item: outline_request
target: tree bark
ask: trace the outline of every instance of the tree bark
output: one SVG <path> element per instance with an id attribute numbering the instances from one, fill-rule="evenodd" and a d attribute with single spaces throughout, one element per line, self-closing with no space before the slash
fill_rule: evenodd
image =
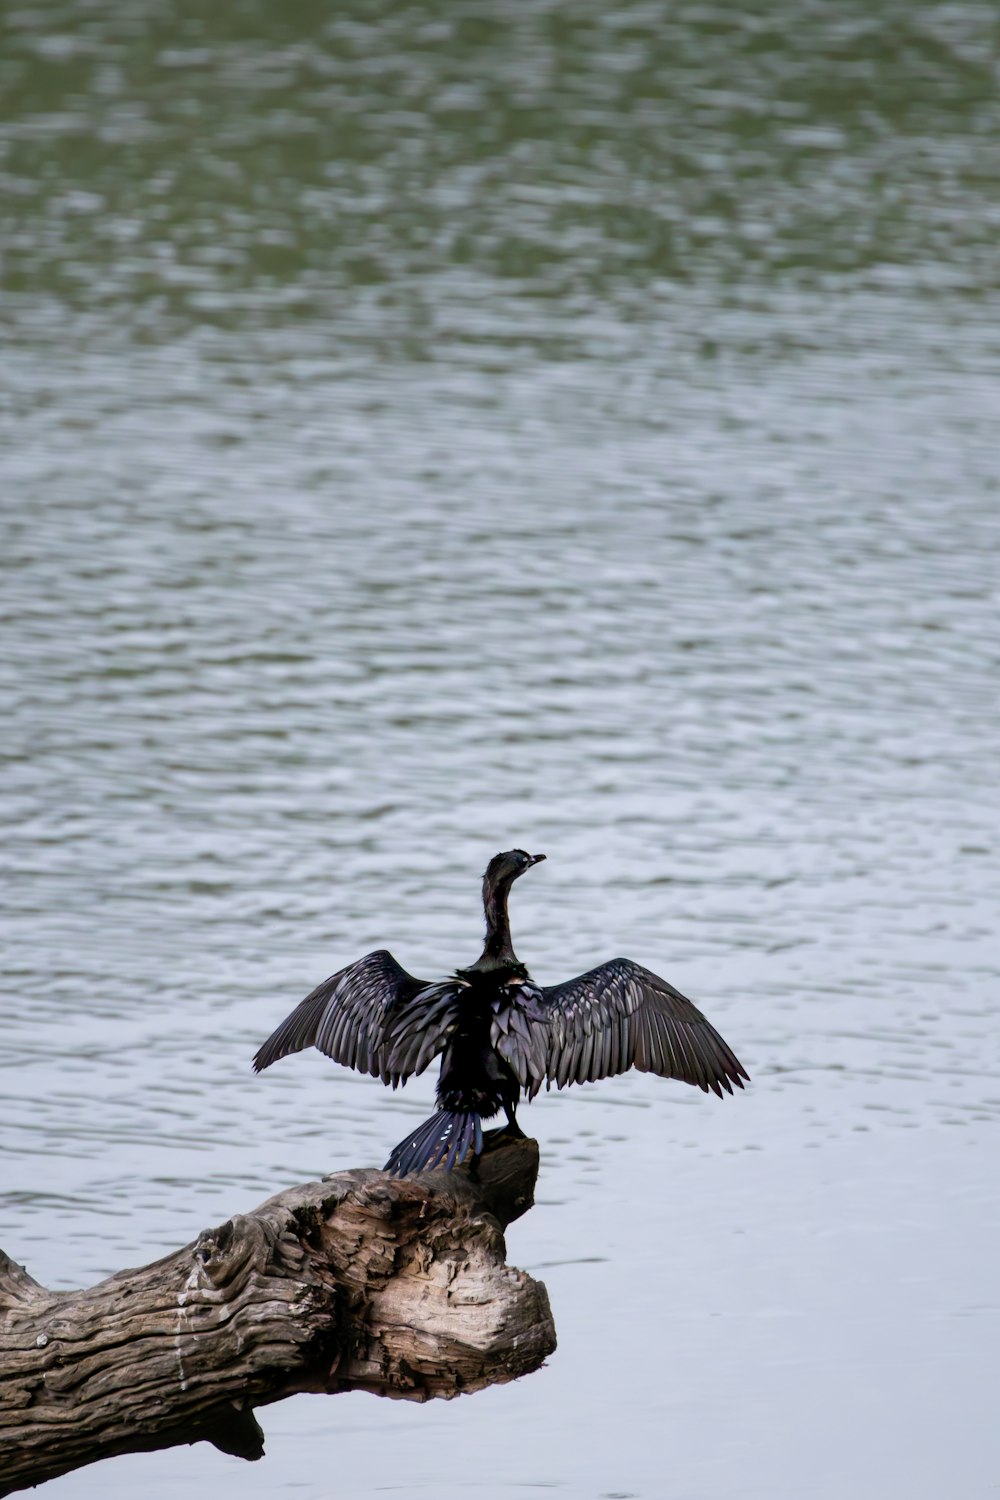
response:
<path id="1" fill-rule="evenodd" d="M 0 1497 L 102 1458 L 204 1440 L 245 1459 L 263 1456 L 263 1434 L 253 1410 L 296 1393 L 358 1390 L 418 1401 L 470 1392 L 534 1371 L 555 1348 L 555 1333 L 544 1285 L 505 1264 L 504 1226 L 531 1207 L 539 1157 L 535 1141 L 506 1139 L 481 1158 L 475 1177 L 465 1168 L 399 1180 L 375 1170 L 352 1170 L 280 1193 L 249 1214 L 238 1216 L 150 1266 L 120 1272 L 84 1292 L 47 1291 L 0 1251 Z"/>

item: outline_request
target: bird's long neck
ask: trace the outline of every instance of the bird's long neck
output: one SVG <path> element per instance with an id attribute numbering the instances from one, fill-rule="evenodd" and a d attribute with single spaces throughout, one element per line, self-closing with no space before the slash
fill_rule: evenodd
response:
<path id="1" fill-rule="evenodd" d="M 484 886 L 483 898 L 487 932 L 481 963 L 491 960 L 503 964 L 517 961 L 512 946 L 507 908 L 509 884 L 501 882 L 496 886 Z"/>

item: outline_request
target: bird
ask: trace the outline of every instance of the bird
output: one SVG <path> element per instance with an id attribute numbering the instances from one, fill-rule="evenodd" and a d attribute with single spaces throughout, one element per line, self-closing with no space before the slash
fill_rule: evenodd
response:
<path id="1" fill-rule="evenodd" d="M 323 980 L 290 1014 L 256 1052 L 252 1066 L 257 1073 L 288 1055 L 313 1046 L 337 1062 L 373 1076 L 395 1088 L 421 1073 L 442 1054 L 435 1113 L 394 1148 L 383 1170 L 397 1177 L 477 1161 L 483 1149 L 483 1123 L 504 1111 L 511 1135 L 522 1136 L 515 1112 L 522 1093 L 530 1102 L 542 1088 L 594 1081 L 634 1068 L 691 1084 L 722 1097 L 750 1077 L 731 1049 L 695 1005 L 665 980 L 628 958 L 615 958 L 557 985 L 539 986 L 513 952 L 507 898 L 514 881 L 547 857 L 515 849 L 496 854 L 487 864 L 482 891 L 487 934 L 480 958 L 443 979 L 427 982 L 408 973 L 386 949 L 378 949 Z"/>

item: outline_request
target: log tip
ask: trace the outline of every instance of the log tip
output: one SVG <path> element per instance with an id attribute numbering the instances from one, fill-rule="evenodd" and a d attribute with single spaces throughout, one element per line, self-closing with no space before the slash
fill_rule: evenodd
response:
<path id="1" fill-rule="evenodd" d="M 468 1207 L 482 1210 L 493 1216 L 503 1229 L 526 1213 L 533 1205 L 540 1160 L 537 1140 L 521 1135 L 512 1135 L 507 1128 L 486 1132 L 483 1152 L 477 1160 L 448 1171 L 442 1169 L 416 1174 L 410 1180 L 449 1194 Z"/>

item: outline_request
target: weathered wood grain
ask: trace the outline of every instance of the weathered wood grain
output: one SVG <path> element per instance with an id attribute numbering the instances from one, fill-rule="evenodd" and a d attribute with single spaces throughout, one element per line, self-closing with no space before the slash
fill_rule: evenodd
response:
<path id="1" fill-rule="evenodd" d="M 355 1389 L 417 1401 L 469 1392 L 534 1371 L 556 1346 L 545 1286 L 505 1264 L 504 1227 L 531 1206 L 539 1156 L 534 1140 L 501 1141 L 480 1163 L 476 1181 L 464 1170 L 399 1180 L 373 1170 L 352 1170 L 280 1193 L 249 1214 L 238 1216 L 150 1266 L 122 1271 L 84 1292 L 47 1291 L 0 1251 L 0 1497 L 107 1456 L 206 1440 L 229 1453 L 253 1460 L 263 1455 L 263 1435 L 253 1409 L 301 1391 L 336 1393 Z"/>

